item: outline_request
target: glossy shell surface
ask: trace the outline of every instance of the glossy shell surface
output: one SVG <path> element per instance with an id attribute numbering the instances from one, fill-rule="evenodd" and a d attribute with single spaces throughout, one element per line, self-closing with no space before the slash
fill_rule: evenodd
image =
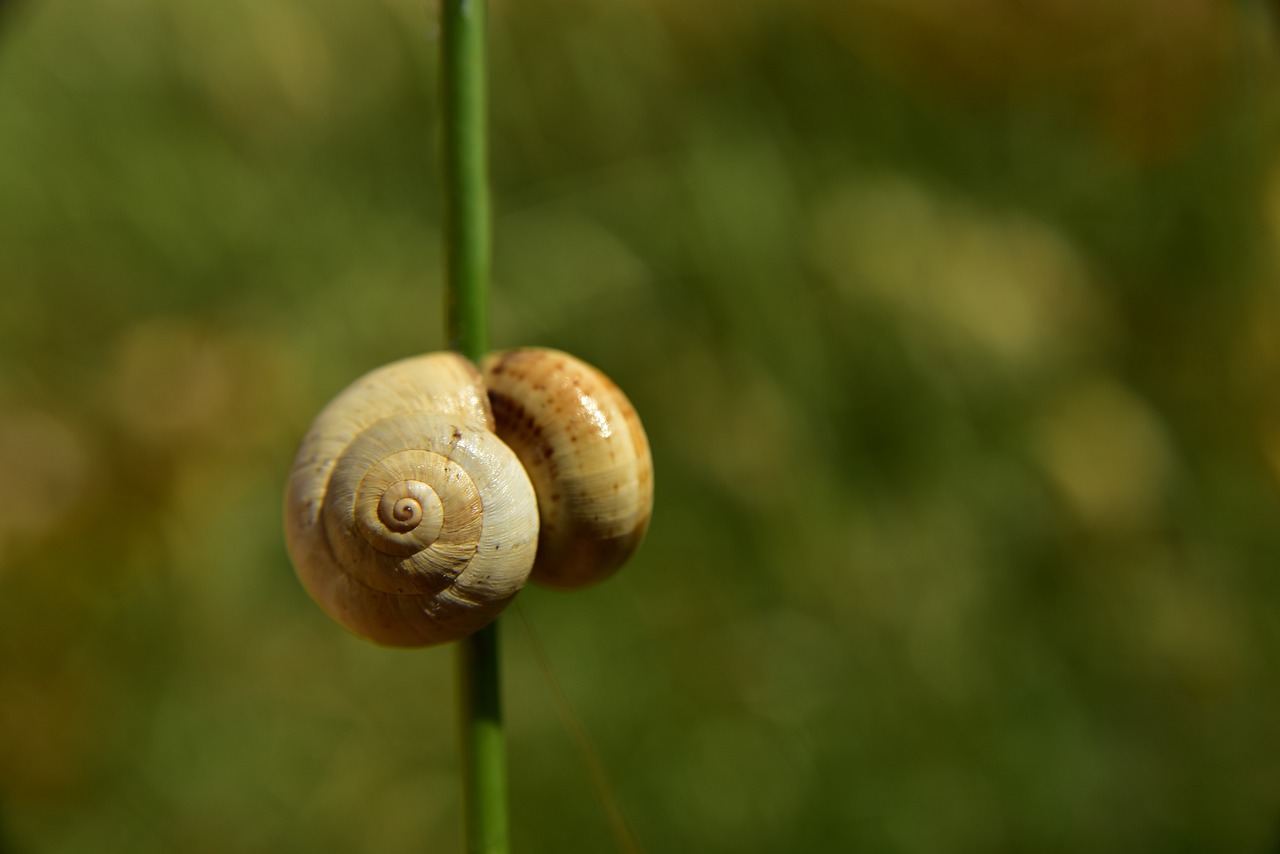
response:
<path id="1" fill-rule="evenodd" d="M 540 513 L 540 533 L 532 579 L 552 588 L 577 588 L 610 576 L 630 557 L 642 541 L 651 517 L 653 502 L 653 466 L 647 438 L 634 408 L 620 389 L 597 369 L 566 353 L 545 348 L 524 348 L 491 354 L 480 363 L 499 437 L 515 451 L 534 486 Z"/>

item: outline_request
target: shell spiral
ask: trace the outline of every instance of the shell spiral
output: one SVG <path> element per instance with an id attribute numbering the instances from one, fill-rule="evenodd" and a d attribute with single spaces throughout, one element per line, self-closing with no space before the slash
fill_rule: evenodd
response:
<path id="1" fill-rule="evenodd" d="M 311 595 L 331 616 L 358 635 L 387 646 L 422 646 L 460 639 L 491 622 L 525 583 L 534 561 L 539 525 L 536 500 L 530 480 L 514 454 L 492 431 L 492 415 L 479 373 L 466 359 L 451 353 L 436 353 L 395 362 L 363 376 L 322 409 L 298 450 L 286 494 L 286 539 L 296 570 Z"/>

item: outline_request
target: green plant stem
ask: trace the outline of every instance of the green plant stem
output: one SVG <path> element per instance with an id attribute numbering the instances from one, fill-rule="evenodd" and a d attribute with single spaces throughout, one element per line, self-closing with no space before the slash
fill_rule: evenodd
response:
<path id="1" fill-rule="evenodd" d="M 447 269 L 447 333 L 450 347 L 477 362 L 487 351 L 487 311 L 490 258 L 490 223 L 487 163 L 487 110 L 485 60 L 485 0 L 442 0 L 442 79 L 446 265 Z"/>
<path id="2" fill-rule="evenodd" d="M 499 689 L 498 631 L 496 622 L 460 642 L 459 670 L 462 735 L 463 791 L 466 847 L 469 854 L 508 854 L 508 839 L 505 744 L 502 728 Z"/>
<path id="3" fill-rule="evenodd" d="M 485 0 L 441 0 L 443 137 L 445 204 L 447 335 L 450 347 L 477 362 L 487 351 L 487 302 L 490 256 L 489 188 L 487 176 L 485 50 Z M 505 744 L 502 732 L 498 635 L 496 623 L 461 641 L 458 667 L 466 847 L 469 854 L 508 854 L 508 841 Z"/>

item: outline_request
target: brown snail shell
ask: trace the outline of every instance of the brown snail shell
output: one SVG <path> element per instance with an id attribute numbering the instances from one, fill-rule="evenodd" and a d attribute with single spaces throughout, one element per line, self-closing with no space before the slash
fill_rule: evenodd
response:
<path id="1" fill-rule="evenodd" d="M 341 393 L 317 415 L 297 454 L 286 494 L 286 534 L 289 551 L 302 584 L 327 612 L 354 633 L 388 646 L 421 646 L 459 639 L 490 623 L 527 580 L 533 562 L 538 530 L 536 500 L 529 480 L 514 454 L 491 431 L 491 414 L 478 371 L 465 359 L 450 352 L 406 359 L 369 372 Z"/>
<path id="2" fill-rule="evenodd" d="M 579 588 L 610 576 L 636 551 L 648 527 L 653 506 L 653 472 L 649 443 L 635 410 L 621 390 L 597 369 L 566 353 L 544 348 L 524 348 L 494 353 L 480 362 L 499 437 L 514 450 L 533 483 L 539 505 L 540 533 L 532 579 L 551 588 Z"/>

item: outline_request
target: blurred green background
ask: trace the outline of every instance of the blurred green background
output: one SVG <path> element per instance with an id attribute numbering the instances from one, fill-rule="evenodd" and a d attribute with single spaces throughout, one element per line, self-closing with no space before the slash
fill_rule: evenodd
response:
<path id="1" fill-rule="evenodd" d="M 634 565 L 604 586 L 572 595 L 528 589 L 518 600 L 598 747 L 621 807 L 648 852 L 1274 851 L 1280 842 L 1280 82 L 1272 24 L 1261 5 L 1165 0 L 888 0 L 496 1 L 491 17 L 495 243 L 494 344 L 561 346 L 604 368 L 630 394 L 651 432 L 659 485 L 653 529 Z M 297 440 L 325 399 L 378 363 L 443 346 L 434 8 L 417 0 L 31 0 L 0 6 L 0 846 L 5 852 L 460 851 L 453 651 L 389 652 L 353 639 L 312 605 L 291 572 L 281 538 L 282 486 Z M 518 852 L 611 851 L 616 843 L 519 618 L 503 620 L 515 848 Z"/>

